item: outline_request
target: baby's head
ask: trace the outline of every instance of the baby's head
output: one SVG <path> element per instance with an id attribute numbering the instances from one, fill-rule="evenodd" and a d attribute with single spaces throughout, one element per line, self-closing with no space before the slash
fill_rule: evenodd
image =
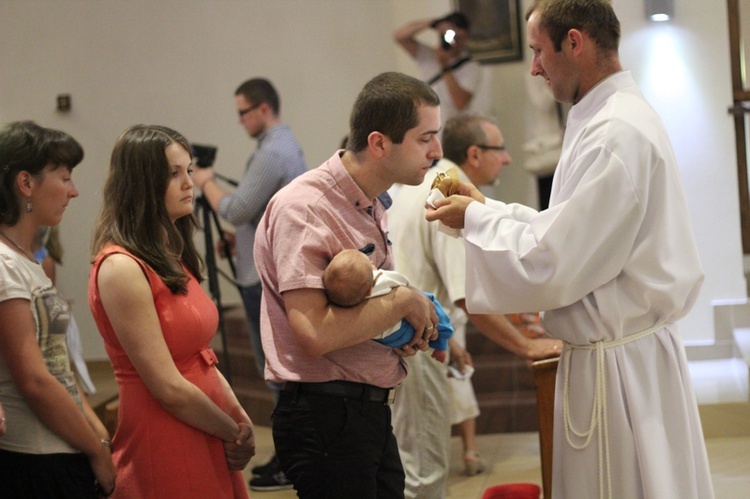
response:
<path id="1" fill-rule="evenodd" d="M 324 273 L 323 282 L 328 299 L 337 306 L 348 307 L 355 306 L 362 302 L 371 292 L 373 280 L 373 267 L 368 257 L 363 253 L 354 249 L 345 249 L 340 252 L 331 260 Z"/>

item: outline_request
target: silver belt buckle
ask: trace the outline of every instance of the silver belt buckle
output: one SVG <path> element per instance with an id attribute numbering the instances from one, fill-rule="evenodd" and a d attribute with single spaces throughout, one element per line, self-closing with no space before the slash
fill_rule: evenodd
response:
<path id="1" fill-rule="evenodd" d="M 386 400 L 383 405 L 391 405 L 393 404 L 395 400 L 396 389 L 395 387 L 388 390 L 388 395 Z"/>

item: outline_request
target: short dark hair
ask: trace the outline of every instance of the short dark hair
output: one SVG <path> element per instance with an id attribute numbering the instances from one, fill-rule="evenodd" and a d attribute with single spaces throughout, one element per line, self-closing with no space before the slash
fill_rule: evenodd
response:
<path id="1" fill-rule="evenodd" d="M 14 189 L 14 182 L 19 172 L 25 171 L 34 176 L 39 176 L 48 164 L 54 168 L 65 167 L 72 169 L 82 161 L 84 154 L 82 146 L 73 137 L 62 131 L 42 127 L 32 121 L 18 121 L 7 124 L 0 132 L 0 223 L 12 226 L 16 224 L 20 216 L 20 202 Z"/>
<path id="2" fill-rule="evenodd" d="M 447 22 L 452 24 L 458 28 L 462 29 L 466 31 L 470 31 L 470 22 L 467 16 L 462 13 L 458 11 L 456 11 L 449 14 L 442 18 L 436 20 L 432 22 L 433 27 L 442 22 Z"/>
<path id="3" fill-rule="evenodd" d="M 263 78 L 253 78 L 242 83 L 235 91 L 235 95 L 243 95 L 248 102 L 254 105 L 258 105 L 262 103 L 267 103 L 277 117 L 280 112 L 280 100 L 277 92 L 271 82 Z"/>
<path id="4" fill-rule="evenodd" d="M 166 153 L 166 148 L 175 142 L 189 153 L 191 149 L 187 139 L 178 132 L 164 126 L 152 125 L 136 125 L 127 129 L 118 139 L 113 149 L 108 177 L 105 182 L 103 193 L 104 201 L 96 224 L 92 252 L 94 256 L 109 243 L 120 245 L 145 262 L 156 272 L 173 293 L 187 293 L 188 276 L 176 262 L 181 262 L 200 283 L 202 263 L 193 243 L 193 233 L 197 225 L 195 217 L 192 213 L 178 219 L 173 223 L 168 214 L 165 199 L 171 172 Z"/>
<path id="5" fill-rule="evenodd" d="M 366 84 L 354 103 L 350 119 L 350 131 L 346 147 L 353 152 L 360 152 L 367 147 L 369 134 L 376 131 L 388 136 L 396 145 L 402 143 L 406 132 L 418 125 L 419 119 L 417 111 L 420 105 L 439 106 L 441 101 L 434 90 L 423 81 L 398 72 L 386 72 L 375 77 Z"/>
<path id="6" fill-rule="evenodd" d="M 461 165 L 466 161 L 468 148 L 473 145 L 486 144 L 487 140 L 487 136 L 482 124 L 487 123 L 496 124 L 494 120 L 488 117 L 476 114 L 460 114 L 448 120 L 445 125 L 442 138 L 442 145 L 444 157 L 456 164 Z"/>
<path id="7" fill-rule="evenodd" d="M 587 33 L 596 43 L 599 48 L 608 52 L 614 52 L 618 50 L 621 33 L 620 23 L 609 1 L 605 0 L 536 0 L 529 8 L 525 17 L 527 21 L 534 11 L 539 11 L 539 25 L 548 34 L 557 52 L 561 50 L 563 41 L 570 29 L 576 29 Z"/>

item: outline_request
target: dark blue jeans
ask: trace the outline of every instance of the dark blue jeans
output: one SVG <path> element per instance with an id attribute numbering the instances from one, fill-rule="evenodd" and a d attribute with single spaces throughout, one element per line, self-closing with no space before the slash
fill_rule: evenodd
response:
<path id="1" fill-rule="evenodd" d="M 379 403 L 322 395 L 282 391 L 272 418 L 273 437 L 278 458 L 282 469 L 292 483 L 300 498 L 326 498 L 387 499 L 404 497 L 405 477 L 391 423 L 391 411 L 389 406 Z"/>
<path id="2" fill-rule="evenodd" d="M 260 331 L 260 324 L 262 288 L 262 283 L 249 286 L 239 286 L 249 325 L 250 341 L 257 370 L 262 378 L 264 377 L 265 357 L 262 346 Z M 274 394 L 275 400 L 278 401 L 278 397 L 281 386 L 277 383 L 267 382 L 267 384 Z"/>

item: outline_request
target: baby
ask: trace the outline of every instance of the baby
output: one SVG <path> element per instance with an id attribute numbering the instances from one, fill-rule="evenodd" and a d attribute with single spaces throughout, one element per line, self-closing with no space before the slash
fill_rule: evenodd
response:
<path id="1" fill-rule="evenodd" d="M 364 253 L 354 249 L 344 249 L 331 260 L 324 273 L 323 282 L 326 294 L 330 302 L 341 307 L 351 307 L 360 304 L 364 299 L 388 294 L 394 287 L 408 285 L 409 281 L 405 276 L 395 271 L 377 270 Z M 438 339 L 429 342 L 429 346 L 435 349 L 431 357 L 441 362 L 445 362 L 447 355 L 447 341 L 453 334 L 449 316 L 431 293 L 424 293 L 434 302 L 439 321 L 437 327 Z M 413 338 L 415 330 L 407 321 L 403 320 L 373 339 L 389 347 L 400 348 Z"/>

